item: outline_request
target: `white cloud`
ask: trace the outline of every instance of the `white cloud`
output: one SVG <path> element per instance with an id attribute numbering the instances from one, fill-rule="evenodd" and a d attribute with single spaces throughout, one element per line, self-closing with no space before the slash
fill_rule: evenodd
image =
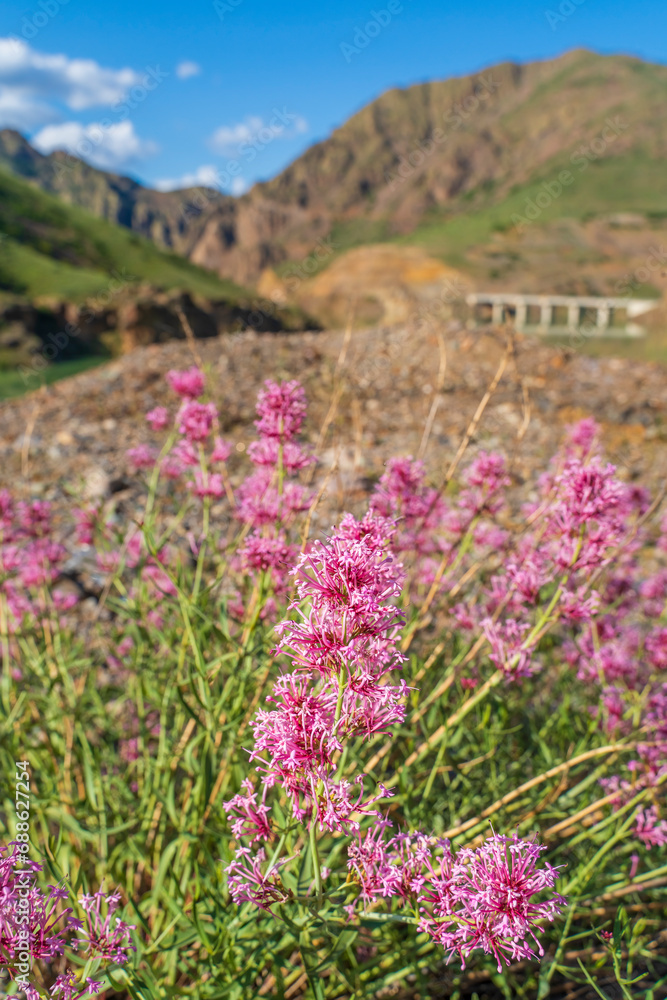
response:
<path id="1" fill-rule="evenodd" d="M 199 75 L 201 72 L 201 67 L 196 62 L 185 60 L 176 65 L 176 74 L 179 79 L 187 79 L 191 77 Z"/>
<path id="2" fill-rule="evenodd" d="M 15 124 L 15 109 L 22 106 L 27 116 L 22 125 L 58 119 L 58 113 L 43 102 L 60 102 L 73 111 L 80 111 L 97 106 L 110 106 L 122 100 L 130 88 L 141 83 L 144 77 L 128 67 L 118 70 L 107 69 L 90 59 L 71 59 L 63 54 L 47 54 L 36 51 L 20 39 L 0 38 L 0 83 L 5 111 L 1 123 Z"/>
<path id="3" fill-rule="evenodd" d="M 231 156 L 239 156 L 250 147 L 260 149 L 276 139 L 288 139 L 307 131 L 308 126 L 304 117 L 283 109 L 275 109 L 268 121 L 258 116 L 250 116 L 243 121 L 230 126 L 222 126 L 215 131 L 209 140 L 210 147 L 222 155 Z"/>
<path id="4" fill-rule="evenodd" d="M 236 176 L 231 183 L 231 194 L 235 196 L 239 196 L 246 192 L 250 186 L 249 182 L 244 177 Z"/>
<path id="5" fill-rule="evenodd" d="M 131 121 L 126 120 L 104 127 L 97 123 L 86 125 L 76 122 L 70 122 L 47 125 L 31 139 L 31 143 L 43 153 L 49 153 L 57 149 L 66 151 L 85 160 L 102 169 L 115 170 L 137 160 L 142 160 L 156 153 L 159 149 L 155 143 L 141 139 L 135 132 Z"/>
<path id="6" fill-rule="evenodd" d="M 26 94 L 15 89 L 5 88 L 0 85 L 0 127 L 9 127 L 24 131 L 29 131 L 57 117 L 53 109 L 45 102 L 35 100 Z"/>
<path id="7" fill-rule="evenodd" d="M 203 165 L 193 173 L 188 173 L 176 179 L 161 179 L 155 182 L 154 186 L 157 190 L 164 191 L 182 190 L 186 188 L 201 187 L 213 188 L 219 191 L 224 191 L 223 179 L 220 168 L 210 165 Z M 232 195 L 239 196 L 249 189 L 250 183 L 244 177 L 237 176 L 232 179 L 229 189 Z M 227 176 L 225 182 L 229 181 Z"/>
<path id="8" fill-rule="evenodd" d="M 173 179 L 162 179 L 155 182 L 154 187 L 159 190 L 164 191 L 169 191 L 201 186 L 213 188 L 219 188 L 221 182 L 219 169 L 212 165 L 203 165 L 197 169 L 194 173 L 188 173 L 179 178 Z"/>

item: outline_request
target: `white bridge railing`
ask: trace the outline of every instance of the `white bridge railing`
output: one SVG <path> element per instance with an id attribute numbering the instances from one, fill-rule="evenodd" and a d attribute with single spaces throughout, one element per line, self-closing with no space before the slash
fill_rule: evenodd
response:
<path id="1" fill-rule="evenodd" d="M 659 300 L 585 296 L 539 295 L 528 295 L 512 293 L 470 293 L 465 298 L 470 310 L 469 327 L 474 328 L 486 323 L 496 325 L 508 322 L 512 323 L 516 329 L 534 333 L 556 333 L 580 330 L 585 327 L 588 335 L 603 335 L 640 336 L 645 332 L 642 326 L 631 321 L 653 309 L 659 304 Z"/>

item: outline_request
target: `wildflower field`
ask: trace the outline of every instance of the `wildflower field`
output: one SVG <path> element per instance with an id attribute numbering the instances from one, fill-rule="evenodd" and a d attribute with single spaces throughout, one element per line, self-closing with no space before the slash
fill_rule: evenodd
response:
<path id="1" fill-rule="evenodd" d="M 130 517 L 73 499 L 66 518 L 43 502 L 0 493 L 0 675 L 4 837 L 0 859 L 0 958 L 5 996 L 41 998 L 324 998 L 382 997 L 664 998 L 667 994 L 667 521 L 659 496 L 620 480 L 605 459 L 593 419 L 576 423 L 534 481 L 516 482 L 503 455 L 463 441 L 438 481 L 428 482 L 421 461 L 387 454 L 384 475 L 369 489 L 364 509 L 338 512 L 329 532 L 312 531 L 313 516 L 328 488 L 314 449 L 303 442 L 308 400 L 298 381 L 267 381 L 257 400 L 256 438 L 244 456 L 218 432 L 217 386 L 196 366 L 168 374 L 174 404 L 147 413 L 153 444 L 134 447 L 127 457 L 142 488 L 141 504 Z M 80 614 L 81 597 L 63 585 L 73 546 L 93 555 L 100 584 L 93 618 Z"/>

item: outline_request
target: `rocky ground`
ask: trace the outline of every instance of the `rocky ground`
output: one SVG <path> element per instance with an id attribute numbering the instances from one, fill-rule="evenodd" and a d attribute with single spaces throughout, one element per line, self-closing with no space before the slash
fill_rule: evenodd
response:
<path id="1" fill-rule="evenodd" d="M 330 422 L 317 451 L 322 459 L 315 481 L 321 480 L 337 457 L 338 469 L 330 480 L 319 518 L 325 522 L 333 511 L 360 498 L 391 455 L 424 453 L 432 480 L 442 477 L 507 349 L 504 331 L 469 333 L 452 324 L 449 328 L 398 326 L 353 332 L 346 345 L 344 332 L 258 334 L 251 331 L 192 343 L 177 341 L 138 349 L 109 364 L 0 405 L 0 481 L 15 492 L 72 504 L 72 495 L 97 500 L 134 493 L 141 481 L 129 471 L 124 452 L 140 441 L 155 440 L 142 417 L 154 405 L 176 403 L 163 378 L 167 370 L 200 361 L 210 371 L 211 396 L 220 406 L 223 434 L 237 441 L 238 460 L 232 459 L 232 475 L 243 476 L 245 445 L 253 436 L 254 399 L 265 378 L 299 378 L 305 384 L 310 404 L 308 430 L 314 444 L 329 413 Z M 518 483 L 542 469 L 562 439 L 566 425 L 589 413 L 602 424 L 605 448 L 624 476 L 660 487 L 667 478 L 667 370 L 657 365 L 586 357 L 533 340 L 517 338 L 500 381 L 474 433 L 471 447 L 503 448 Z M 430 413 L 432 427 L 426 444 L 422 439 Z M 338 385 L 338 399 L 333 414 L 330 406 Z"/>

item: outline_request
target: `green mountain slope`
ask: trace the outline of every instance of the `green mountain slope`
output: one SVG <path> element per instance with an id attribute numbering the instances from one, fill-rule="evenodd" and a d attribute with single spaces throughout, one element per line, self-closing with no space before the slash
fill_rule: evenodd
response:
<path id="1" fill-rule="evenodd" d="M 66 204 L 0 168 L 0 289 L 30 298 L 41 295 L 51 295 L 75 301 L 103 292 L 111 280 L 124 283 L 145 282 L 164 289 L 179 288 L 211 298 L 237 302 L 246 292 L 231 281 L 222 279 L 171 253 L 159 249 L 148 240 L 121 227 L 95 217 L 78 207 Z"/>

